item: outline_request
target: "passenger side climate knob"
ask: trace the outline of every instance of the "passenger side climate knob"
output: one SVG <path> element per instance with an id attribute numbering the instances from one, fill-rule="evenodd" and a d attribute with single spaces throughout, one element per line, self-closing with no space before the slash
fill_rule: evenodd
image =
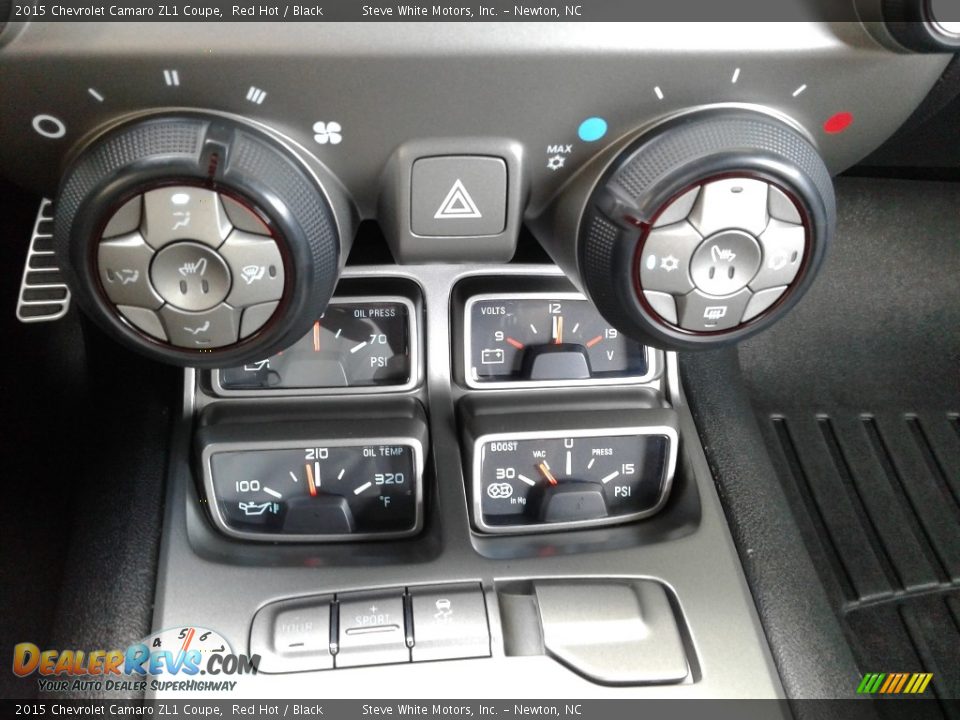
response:
<path id="1" fill-rule="evenodd" d="M 835 225 L 835 200 L 829 172 L 811 142 L 786 123 L 757 111 L 724 109 L 678 117 L 641 137 L 614 160 L 590 195 L 580 225 L 577 260 L 583 285 L 602 314 L 624 334 L 665 349 L 698 349 L 741 340 L 776 321 L 805 292 L 821 262 Z"/>
<path id="2" fill-rule="evenodd" d="M 343 253 L 334 211 L 316 174 L 282 140 L 265 131 L 226 117 L 185 114 L 142 120 L 113 129 L 84 149 L 65 173 L 55 207 L 55 243 L 66 277 L 86 312 L 117 339 L 159 360 L 188 366 L 217 367 L 237 365 L 273 354 L 298 340 L 323 311 L 333 291 Z"/>

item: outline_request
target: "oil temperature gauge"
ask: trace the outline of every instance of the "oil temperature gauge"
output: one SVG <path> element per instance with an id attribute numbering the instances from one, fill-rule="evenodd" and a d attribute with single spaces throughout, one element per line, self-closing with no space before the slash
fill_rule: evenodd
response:
<path id="1" fill-rule="evenodd" d="M 423 447 L 414 437 L 356 440 L 340 439 L 297 444 L 291 447 L 261 447 L 238 450 L 211 449 L 204 453 L 207 486 L 215 521 L 227 534 L 251 539 L 326 540 L 399 537 L 416 533 L 421 526 Z"/>
<path id="2" fill-rule="evenodd" d="M 610 428 L 487 434 L 477 438 L 474 445 L 473 492 L 475 521 L 481 529 L 490 532 L 515 532 L 617 523 L 640 518 L 657 511 L 665 501 L 673 475 L 677 453 L 677 433 L 674 427 L 666 425 L 638 428 Z"/>

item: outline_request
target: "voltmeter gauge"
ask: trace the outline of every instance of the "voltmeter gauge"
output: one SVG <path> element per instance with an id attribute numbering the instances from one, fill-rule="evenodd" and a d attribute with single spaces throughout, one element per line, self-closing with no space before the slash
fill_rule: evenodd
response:
<path id="1" fill-rule="evenodd" d="M 213 378 L 215 388 L 220 395 L 292 393 L 305 390 L 326 391 L 342 389 L 361 390 L 404 390 L 416 385 L 418 369 L 418 335 L 414 304 L 405 297 L 335 297 L 307 334 L 293 345 L 276 355 L 241 366 L 215 371 Z"/>
<path id="2" fill-rule="evenodd" d="M 233 536 L 263 539 L 273 536 L 287 540 L 324 540 L 398 537 L 418 532 L 421 523 L 423 450 L 419 441 L 412 438 L 317 441 L 292 447 L 218 451 L 209 452 L 206 461 L 215 519 L 224 531 Z"/>
<path id="3" fill-rule="evenodd" d="M 538 386 L 544 387 L 589 384 L 637 383 L 649 380 L 654 374 L 651 355 L 643 345 L 624 336 L 604 319 L 588 300 L 577 294 L 518 293 L 507 295 L 479 295 L 469 299 L 465 309 L 465 381 L 473 388 Z"/>
<path id="4" fill-rule="evenodd" d="M 650 515 L 663 505 L 673 475 L 677 453 L 677 432 L 672 426 L 656 427 L 562 430 L 490 434 L 477 437 L 473 450 L 473 491 L 475 520 L 481 529 L 490 532 L 524 531 L 619 523 Z"/>

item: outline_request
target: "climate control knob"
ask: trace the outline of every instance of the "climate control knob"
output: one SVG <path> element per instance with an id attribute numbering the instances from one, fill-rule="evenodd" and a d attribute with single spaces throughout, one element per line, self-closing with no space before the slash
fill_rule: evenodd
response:
<path id="1" fill-rule="evenodd" d="M 671 349 L 697 349 L 740 340 L 769 325 L 799 299 L 812 280 L 830 240 L 835 222 L 835 201 L 829 173 L 814 147 L 801 133 L 779 120 L 757 111 L 724 109 L 678 117 L 641 137 L 616 158 L 590 193 L 580 226 L 577 261 L 581 282 L 602 314 L 625 334 L 656 346 Z"/>
<path id="2" fill-rule="evenodd" d="M 86 311 L 110 333 L 137 349 L 159 359 L 185 365 L 209 367 L 231 365 L 266 356 L 297 341 L 322 312 L 333 291 L 343 253 L 337 222 L 326 192 L 313 170 L 281 139 L 237 120 L 217 116 L 179 115 L 145 120 L 111 130 L 81 153 L 65 175 L 55 207 L 55 242 L 69 280 Z"/>

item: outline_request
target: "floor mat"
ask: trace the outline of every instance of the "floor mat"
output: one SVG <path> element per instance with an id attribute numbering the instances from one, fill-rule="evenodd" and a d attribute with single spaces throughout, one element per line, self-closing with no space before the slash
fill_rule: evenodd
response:
<path id="1" fill-rule="evenodd" d="M 837 238 L 821 274 L 807 297 L 777 326 L 740 346 L 739 356 L 745 382 L 786 494 L 863 673 L 934 673 L 925 694 L 940 699 L 960 697 L 960 214 L 960 186 L 953 184 L 841 178 L 837 183 L 839 218 Z M 957 704 L 924 704 L 931 717 L 957 717 Z"/>

